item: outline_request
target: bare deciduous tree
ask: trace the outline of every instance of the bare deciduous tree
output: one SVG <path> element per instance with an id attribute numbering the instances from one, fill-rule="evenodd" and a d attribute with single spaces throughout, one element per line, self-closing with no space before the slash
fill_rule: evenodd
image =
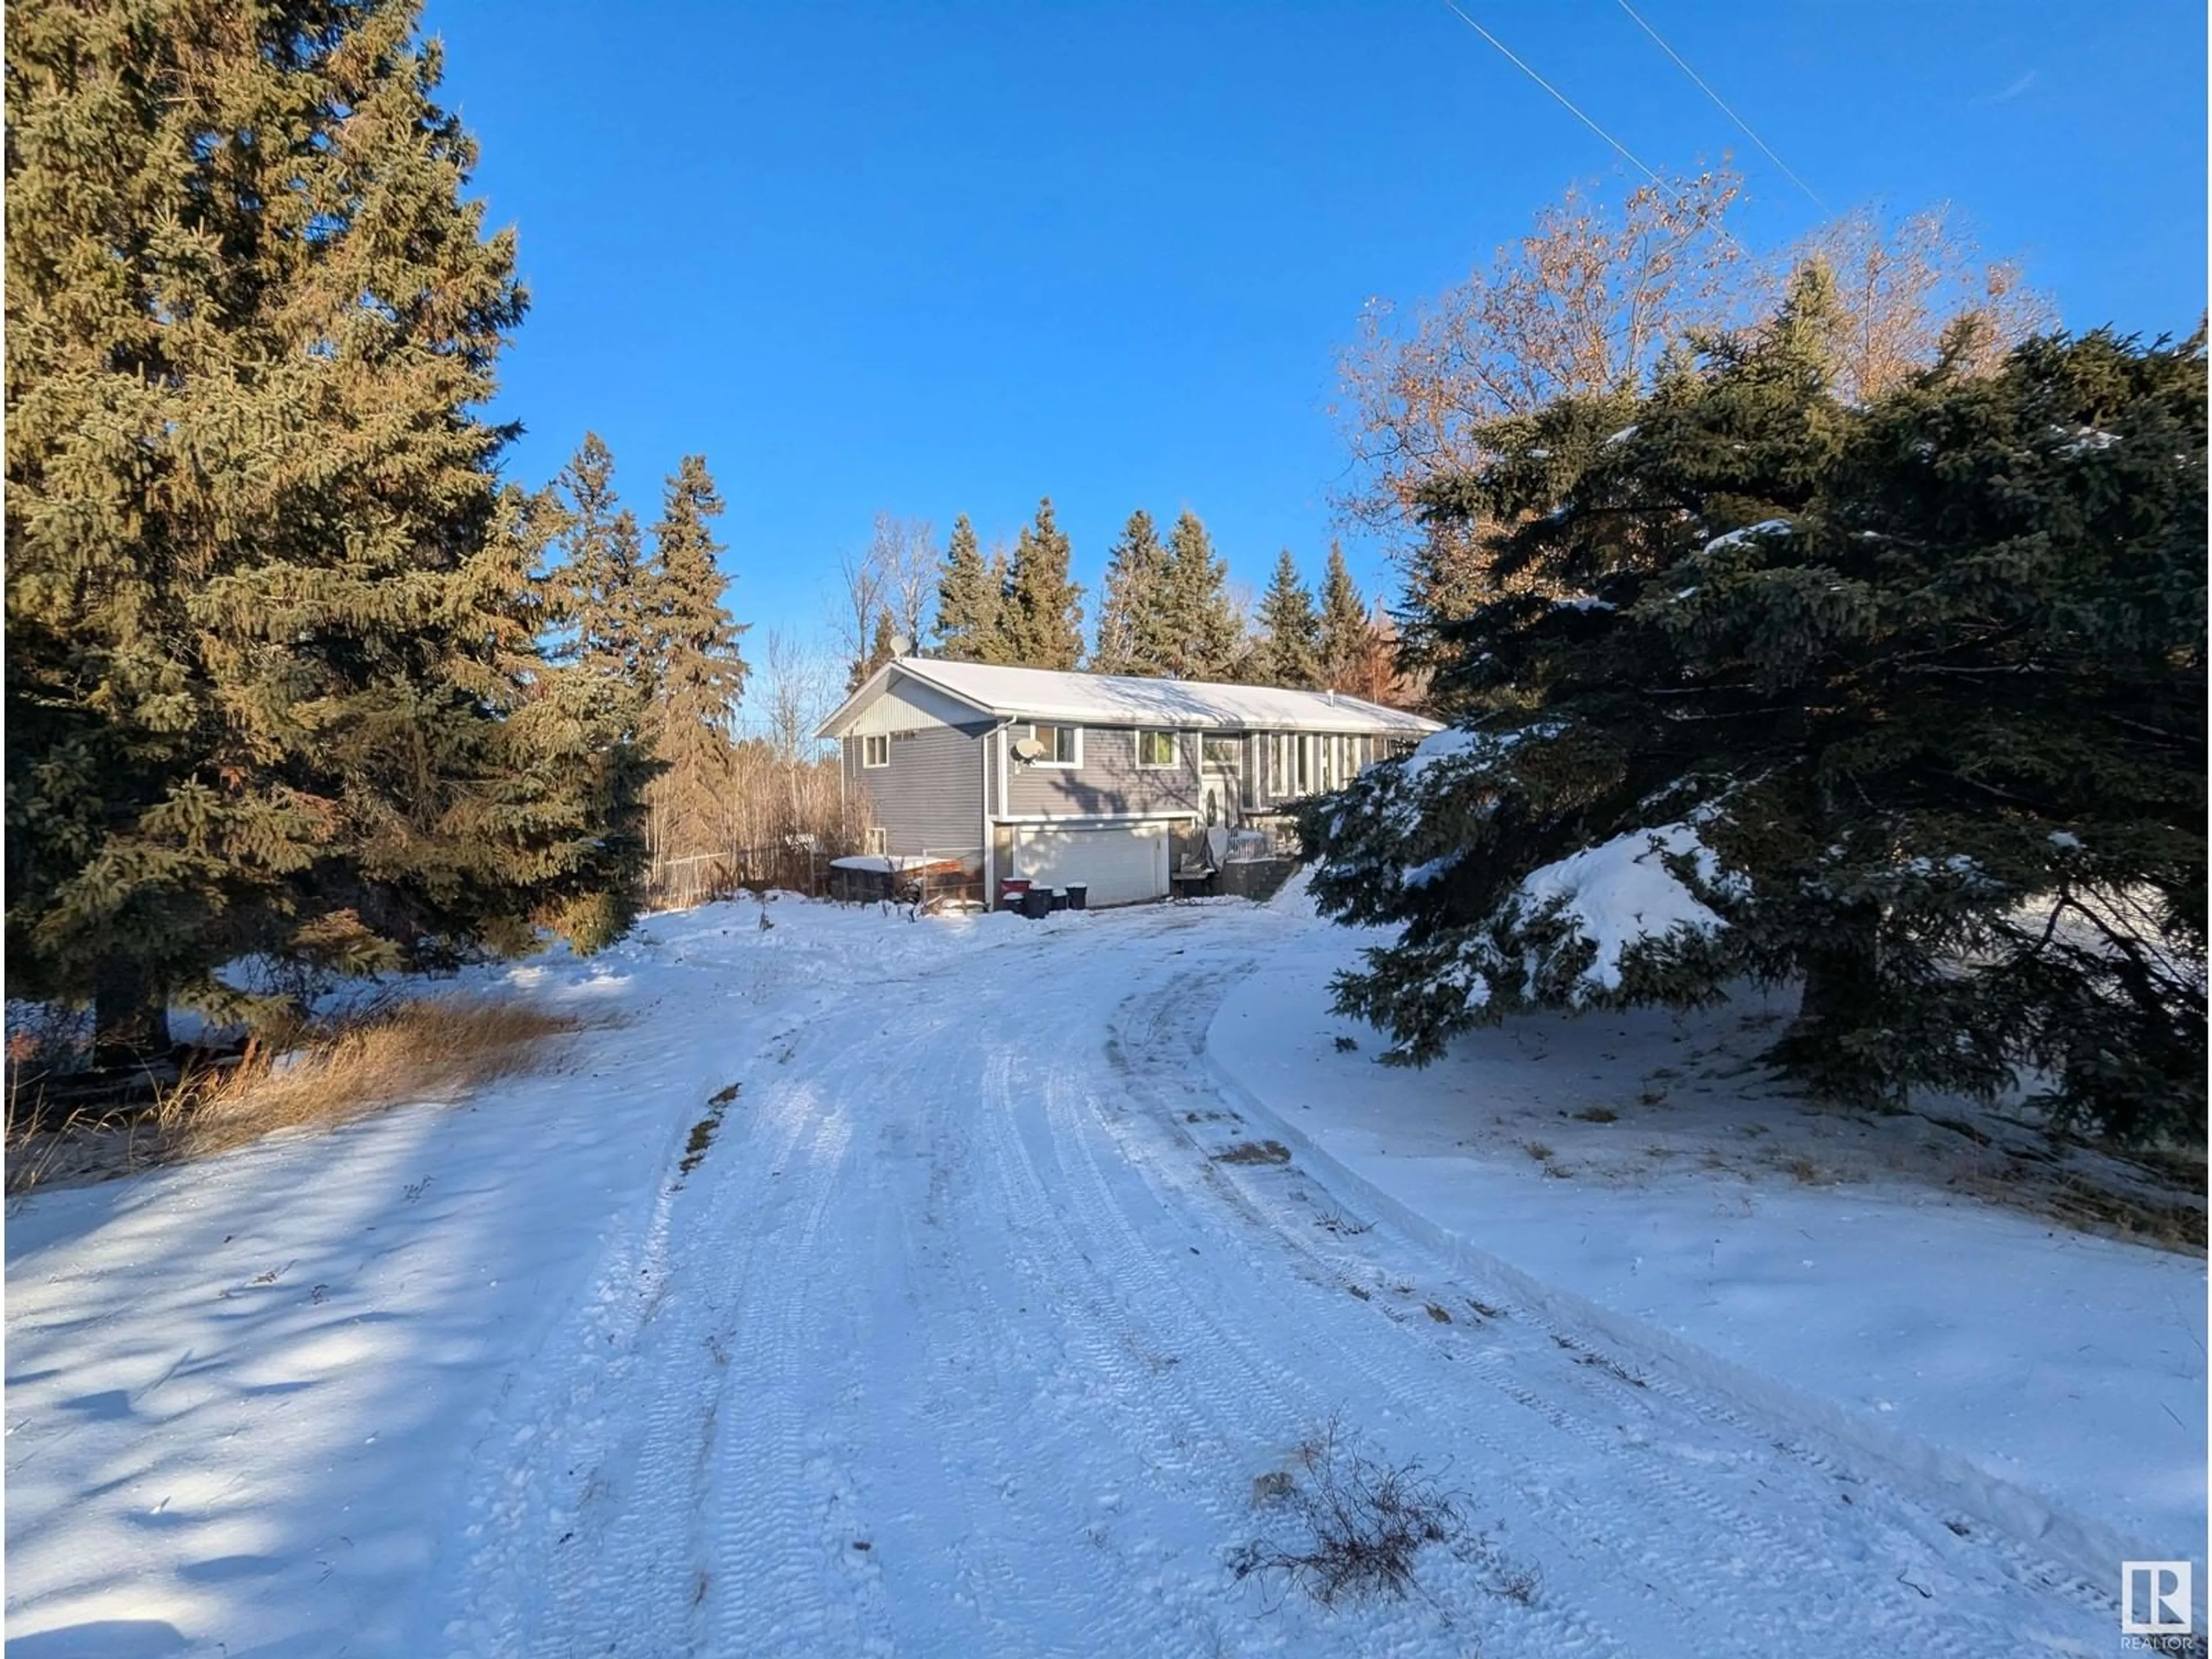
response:
<path id="1" fill-rule="evenodd" d="M 1535 409 L 1563 395 L 1606 392 L 1632 383 L 1686 330 L 1726 318 L 1742 251 L 1726 222 L 1741 192 L 1737 174 L 1718 170 L 1636 188 L 1613 204 L 1579 186 L 1540 213 L 1530 234 L 1497 251 L 1490 268 L 1402 313 L 1383 300 L 1369 302 L 1354 343 L 1340 356 L 1339 415 L 1352 449 L 1356 480 L 1340 502 L 1356 521 L 1395 530 L 1406 525 L 1413 495 L 1430 477 L 1471 466 L 1480 459 L 1474 433 L 1491 420 Z"/>
<path id="2" fill-rule="evenodd" d="M 880 603 L 890 611 L 896 632 L 907 641 L 908 651 L 918 650 L 926 636 L 937 581 L 938 559 L 933 525 L 926 519 L 902 520 L 884 511 L 876 514 L 869 556 L 878 573 L 881 584 Z"/>
<path id="3" fill-rule="evenodd" d="M 902 520 L 887 512 L 877 513 L 867 548 L 841 554 L 837 568 L 837 586 L 830 605 L 834 635 L 848 659 L 849 684 L 856 685 L 884 658 L 900 637 L 909 653 L 921 649 L 929 623 L 939 572 L 933 527 L 927 520 Z"/>
<path id="4" fill-rule="evenodd" d="M 1834 338 L 1834 371 L 1840 396 L 1868 398 L 1934 360 L 1948 325 L 1970 313 L 1982 323 L 1968 368 L 1981 367 L 2054 318 L 2048 299 L 2025 285 L 2017 263 L 1985 258 L 1957 214 L 1942 204 L 1892 222 L 1869 208 L 1848 214 L 1769 257 L 1752 258 L 1734 232 L 1729 217 L 1741 198 L 1740 176 L 1724 168 L 1633 188 L 1614 201 L 1580 186 L 1538 214 L 1533 231 L 1451 289 L 1401 313 L 1384 301 L 1371 301 L 1340 361 L 1338 415 L 1352 455 L 1352 480 L 1338 501 L 1350 520 L 1389 534 L 1404 553 L 1418 490 L 1428 479 L 1480 464 L 1479 430 L 1500 416 L 1530 411 L 1562 396 L 1601 394 L 1633 386 L 1669 346 L 1688 335 L 1753 327 L 1775 310 L 1790 273 L 1814 259 L 1830 266 L 1841 314 Z"/>
<path id="5" fill-rule="evenodd" d="M 836 676 L 832 665 L 788 629 L 771 629 L 765 642 L 765 657 L 757 681 L 757 702 L 766 729 L 767 740 L 780 756 L 794 763 L 814 758 L 818 746 L 812 735 L 836 705 Z"/>
<path id="6" fill-rule="evenodd" d="M 2012 346 L 2057 320 L 2049 298 L 2028 286 L 2016 261 L 1984 258 L 1971 232 L 1948 204 L 1940 204 L 1887 224 L 1871 209 L 1858 210 L 1824 226 L 1763 266 L 1759 309 L 1771 311 L 1790 273 L 1814 260 L 1826 264 L 1833 279 L 1838 315 L 1832 344 L 1837 394 L 1856 402 L 1875 398 L 1934 360 L 1948 325 L 1964 315 L 1981 322 L 1965 367 L 1970 372 L 1989 368 Z"/>
<path id="7" fill-rule="evenodd" d="M 836 589 L 830 604 L 833 635 L 838 648 L 854 669 L 866 660 L 884 603 L 884 578 L 871 549 L 844 551 L 838 558 Z"/>

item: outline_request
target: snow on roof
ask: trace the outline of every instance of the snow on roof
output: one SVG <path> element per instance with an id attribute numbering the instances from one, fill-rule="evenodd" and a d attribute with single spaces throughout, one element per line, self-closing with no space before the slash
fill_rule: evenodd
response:
<path id="1" fill-rule="evenodd" d="M 900 659 L 891 667 L 1000 717 L 1080 724 L 1192 728 L 1426 733 L 1441 729 L 1436 721 L 1339 693 L 1139 677 L 1111 676 L 924 659 Z M 838 726 L 844 710 L 824 728 Z"/>

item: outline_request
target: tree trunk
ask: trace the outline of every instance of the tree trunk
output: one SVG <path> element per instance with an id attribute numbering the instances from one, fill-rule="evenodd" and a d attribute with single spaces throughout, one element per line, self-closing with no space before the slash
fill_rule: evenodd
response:
<path id="1" fill-rule="evenodd" d="M 166 988 L 157 984 L 143 959 L 112 955 L 102 961 L 95 979 L 94 1063 L 99 1066 L 129 1066 L 167 1055 L 173 1046 L 168 1025 Z"/>
<path id="2" fill-rule="evenodd" d="M 1869 904 L 1839 914 L 1819 945 L 1805 953 L 1805 979 L 1797 1015 L 1768 1058 L 1813 1085 L 1820 1092 L 1846 1097 L 1869 1094 L 1863 1060 L 1849 1040 L 1879 1022 L 1881 1014 L 1879 940 L 1881 910 Z M 1877 1086 L 1865 1103 L 1887 1103 Z"/>

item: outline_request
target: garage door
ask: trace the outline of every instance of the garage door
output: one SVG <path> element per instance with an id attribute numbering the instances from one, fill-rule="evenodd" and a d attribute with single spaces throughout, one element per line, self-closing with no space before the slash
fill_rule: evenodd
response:
<path id="1" fill-rule="evenodd" d="M 1012 873 L 1042 885 L 1061 887 L 1079 882 L 1088 885 L 1087 903 L 1097 906 L 1132 902 L 1164 897 L 1169 888 L 1169 838 L 1164 823 L 1145 823 L 1091 827 L 1015 826 Z"/>

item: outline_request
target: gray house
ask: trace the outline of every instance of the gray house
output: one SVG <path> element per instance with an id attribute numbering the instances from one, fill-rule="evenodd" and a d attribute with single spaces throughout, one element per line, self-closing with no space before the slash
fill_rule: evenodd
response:
<path id="1" fill-rule="evenodd" d="M 1000 878 L 1024 877 L 1038 884 L 1086 884 L 1093 905 L 1133 902 L 1166 896 L 1173 869 L 1205 854 L 1207 828 L 1264 822 L 1299 798 L 1328 790 L 1439 728 L 1437 722 L 1340 694 L 901 658 L 878 670 L 823 724 L 817 736 L 840 742 L 846 800 L 862 805 L 866 852 L 979 865 L 984 892 L 995 892 Z"/>

